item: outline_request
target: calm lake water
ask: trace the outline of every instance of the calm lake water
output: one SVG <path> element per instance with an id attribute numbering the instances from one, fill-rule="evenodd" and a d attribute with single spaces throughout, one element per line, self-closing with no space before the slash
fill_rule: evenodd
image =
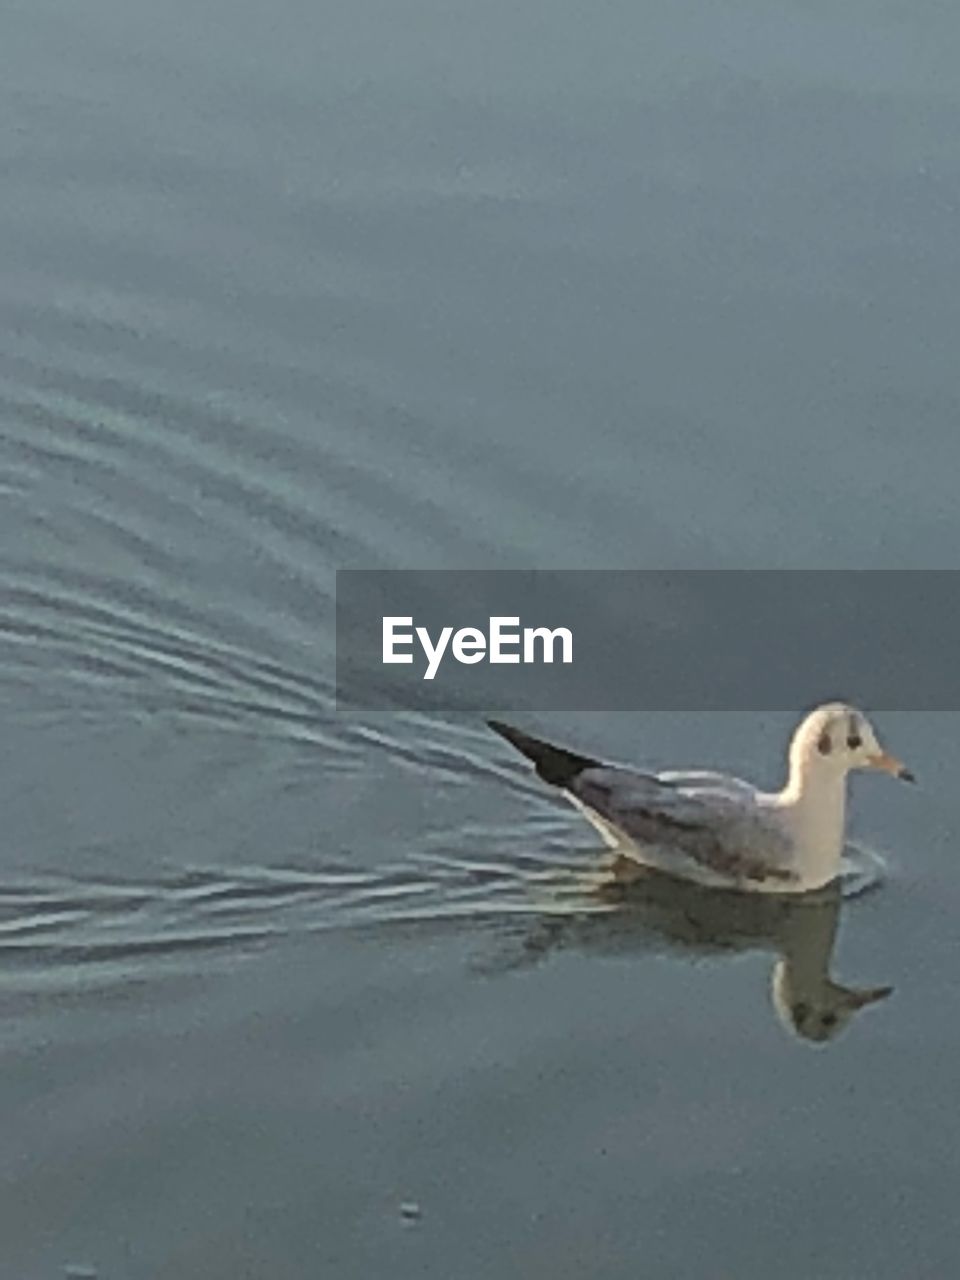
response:
<path id="1" fill-rule="evenodd" d="M 915 792 L 874 778 L 854 785 L 855 834 L 885 868 L 872 891 L 779 912 L 694 893 L 605 890 L 591 833 L 475 720 L 335 713 L 333 572 L 339 567 L 958 567 L 960 16 L 946 5 L 671 4 L 357 0 L 347 5 L 34 0 L 9 4 L 0 23 L 0 813 L 0 1280 L 238 1280 L 757 1278 L 936 1280 L 957 1273 L 960 716 L 881 715 L 880 730 L 923 781 Z M 538 726 L 583 749 L 664 766 L 704 762 L 775 783 L 793 714 L 541 716 Z M 817 1043 L 783 1018 L 783 981 L 840 1013 Z M 857 1012 L 851 990 L 895 989 Z"/>

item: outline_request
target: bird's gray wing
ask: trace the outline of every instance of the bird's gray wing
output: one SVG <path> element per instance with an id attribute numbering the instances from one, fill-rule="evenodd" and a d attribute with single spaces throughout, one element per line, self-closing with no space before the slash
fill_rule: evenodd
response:
<path id="1" fill-rule="evenodd" d="M 672 770 L 659 772 L 656 776 L 660 781 L 691 794 L 728 795 L 732 797 L 740 797 L 748 803 L 753 801 L 758 793 L 757 788 L 742 779 L 716 771 L 702 770 Z"/>
<path id="2" fill-rule="evenodd" d="M 605 824 L 637 844 L 665 853 L 660 862 L 676 863 L 677 855 L 730 879 L 768 880 L 793 878 L 787 869 L 791 850 L 784 831 L 772 823 L 752 788 L 738 780 L 705 772 L 661 776 L 611 764 L 565 749 L 494 719 L 487 723 L 535 765 L 538 775 L 551 785 L 561 788 Z"/>
<path id="3" fill-rule="evenodd" d="M 699 788 L 677 785 L 666 777 L 615 766 L 602 765 L 583 769 L 566 784 L 570 794 L 638 845 L 667 849 L 717 873 L 737 879 L 764 880 L 771 877 L 788 879 L 790 874 L 784 867 L 790 850 L 785 835 L 751 799 L 753 789 L 723 791 L 712 785 Z"/>

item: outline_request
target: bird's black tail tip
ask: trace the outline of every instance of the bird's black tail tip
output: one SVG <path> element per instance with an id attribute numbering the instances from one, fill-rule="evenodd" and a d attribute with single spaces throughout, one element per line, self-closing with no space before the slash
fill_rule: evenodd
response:
<path id="1" fill-rule="evenodd" d="M 579 773 L 588 768 L 600 767 L 601 762 L 569 751 L 536 738 L 498 720 L 491 719 L 486 722 L 490 728 L 504 738 L 535 765 L 537 774 L 548 783 L 560 787 L 567 787 Z"/>

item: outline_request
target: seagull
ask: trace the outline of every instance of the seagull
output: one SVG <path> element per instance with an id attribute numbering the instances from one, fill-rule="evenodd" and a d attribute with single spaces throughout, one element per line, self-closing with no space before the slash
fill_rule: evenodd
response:
<path id="1" fill-rule="evenodd" d="M 555 746 L 494 719 L 487 724 L 535 764 L 537 775 L 563 793 L 599 831 L 609 845 L 676 876 L 711 886 L 755 892 L 802 893 L 822 888 L 838 876 L 845 837 L 846 779 L 852 769 L 877 769 L 909 782 L 915 775 L 882 747 L 866 715 L 849 704 L 833 701 L 815 708 L 799 724 L 790 743 L 788 778 L 780 792 L 767 793 L 738 778 L 707 770 L 650 772 L 604 762 Z"/>

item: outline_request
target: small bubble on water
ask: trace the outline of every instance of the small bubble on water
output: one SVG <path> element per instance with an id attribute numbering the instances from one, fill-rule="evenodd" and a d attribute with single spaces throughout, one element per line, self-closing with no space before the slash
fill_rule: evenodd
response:
<path id="1" fill-rule="evenodd" d="M 422 1216 L 422 1210 L 420 1204 L 414 1201 L 405 1201 L 400 1206 L 400 1212 L 401 1216 L 405 1221 L 410 1222 L 419 1221 Z"/>
<path id="2" fill-rule="evenodd" d="M 98 1272 L 94 1266 L 83 1264 L 66 1264 L 64 1271 L 65 1280 L 98 1280 Z"/>

